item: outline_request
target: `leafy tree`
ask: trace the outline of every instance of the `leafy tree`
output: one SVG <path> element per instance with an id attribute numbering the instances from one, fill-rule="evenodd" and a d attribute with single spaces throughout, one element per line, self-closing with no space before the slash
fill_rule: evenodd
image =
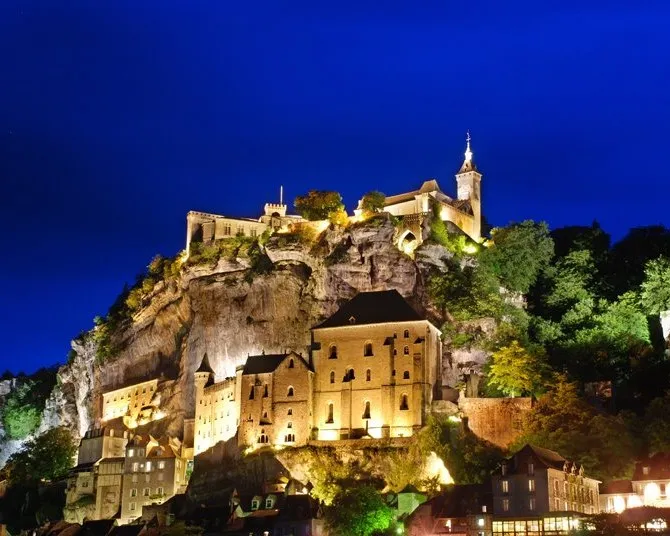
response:
<path id="1" fill-rule="evenodd" d="M 503 457 L 503 453 L 500 449 L 476 436 L 462 422 L 453 422 L 445 418 L 431 415 L 419 436 L 421 451 L 426 454 L 434 451 L 444 462 L 456 484 L 484 483 L 494 468 L 499 464 Z"/>
<path id="2" fill-rule="evenodd" d="M 647 407 L 644 416 L 645 436 L 647 440 L 650 453 L 662 452 L 666 452 L 670 450 L 670 391 L 663 396 L 653 399 Z"/>
<path id="3" fill-rule="evenodd" d="M 556 373 L 554 383 L 524 419 L 521 435 L 514 444 L 518 447 L 528 443 L 558 451 L 567 458 L 585 465 L 587 473 L 604 480 L 627 477 L 631 472 L 636 453 L 636 444 L 630 432 L 629 423 L 624 415 L 612 416 L 600 414 L 579 396 L 576 384 L 569 382 L 565 376 Z"/>
<path id="4" fill-rule="evenodd" d="M 33 382 L 27 381 L 20 385 L 8 395 L 2 410 L 3 424 L 7 435 L 12 439 L 23 439 L 36 430 L 39 425 L 41 417 L 41 409 L 35 405 L 32 395 Z"/>
<path id="5" fill-rule="evenodd" d="M 374 190 L 367 193 L 362 197 L 361 204 L 361 208 L 365 216 L 373 215 L 382 211 L 384 207 L 386 196 L 381 192 Z"/>
<path id="6" fill-rule="evenodd" d="M 428 289 L 433 302 L 444 311 L 445 316 L 454 320 L 466 320 L 483 317 L 501 318 L 503 309 L 503 300 L 500 294 L 499 283 L 493 274 L 483 267 L 467 265 L 462 268 L 458 262 L 450 262 L 447 271 L 430 279 Z"/>
<path id="7" fill-rule="evenodd" d="M 660 257 L 650 261 L 645 265 L 644 276 L 644 280 L 641 285 L 641 293 L 640 302 L 645 311 L 649 314 L 657 314 L 670 309 L 670 257 Z"/>
<path id="8" fill-rule="evenodd" d="M 11 485 L 22 484 L 44 480 L 52 480 L 63 475 L 72 467 L 77 448 L 74 442 L 70 431 L 63 427 L 56 427 L 48 430 L 39 436 L 27 442 L 21 450 L 11 456 L 7 463 Z"/>
<path id="9" fill-rule="evenodd" d="M 395 516 L 393 511 L 385 502 L 381 495 L 372 487 L 365 485 L 353 485 L 338 493 L 331 506 L 326 508 L 324 514 L 326 525 L 330 533 L 345 536 L 370 536 L 384 532 L 392 526 Z"/>
<path id="10" fill-rule="evenodd" d="M 315 221 L 328 219 L 332 214 L 345 209 L 341 196 L 338 192 L 328 191 L 311 190 L 304 196 L 298 196 L 293 203 L 298 213 L 307 220 Z"/>
<path id="11" fill-rule="evenodd" d="M 510 345 L 501 348 L 492 354 L 487 376 L 488 383 L 496 387 L 503 393 L 513 397 L 525 394 L 537 395 L 543 388 L 546 371 L 546 366 L 543 355 L 538 352 L 534 355 L 520 345 L 515 339 Z"/>
<path id="12" fill-rule="evenodd" d="M 520 223 L 515 223 L 503 228 L 497 228 L 492 231 L 493 244 L 490 248 L 483 250 L 480 256 L 480 262 L 487 265 L 500 280 L 503 286 L 510 290 L 526 293 L 535 282 L 538 276 L 548 265 L 554 255 L 554 245 L 546 223 L 537 223 L 529 219 Z"/>

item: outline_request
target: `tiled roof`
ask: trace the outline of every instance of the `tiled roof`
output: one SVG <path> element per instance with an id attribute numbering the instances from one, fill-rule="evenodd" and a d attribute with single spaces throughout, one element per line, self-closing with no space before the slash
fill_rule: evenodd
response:
<path id="1" fill-rule="evenodd" d="M 656 480 L 663 480 L 670 479 L 670 453 L 657 453 L 652 456 L 636 463 L 632 481 Z M 647 474 L 645 474 L 645 466 L 647 469 Z"/>
<path id="2" fill-rule="evenodd" d="M 283 353 L 281 354 L 268 354 L 249 356 L 246 361 L 243 371 L 243 375 L 266 373 L 273 372 L 289 354 Z"/>
<path id="3" fill-rule="evenodd" d="M 346 303 L 330 317 L 315 328 L 324 328 L 394 322 L 415 321 L 424 320 L 396 290 L 365 292 L 360 293 Z"/>
<path id="4" fill-rule="evenodd" d="M 600 485 L 600 494 L 630 494 L 634 493 L 631 480 L 616 480 L 601 484 Z"/>

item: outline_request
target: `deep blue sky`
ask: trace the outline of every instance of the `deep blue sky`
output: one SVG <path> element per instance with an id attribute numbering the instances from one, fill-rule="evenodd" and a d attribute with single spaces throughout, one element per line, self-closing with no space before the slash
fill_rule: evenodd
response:
<path id="1" fill-rule="evenodd" d="M 483 172 L 483 211 L 494 225 L 529 218 L 548 221 L 552 227 L 590 223 L 595 218 L 618 239 L 632 226 L 669 222 L 670 2 L 461 1 L 417 2 L 230 2 L 54 1 L 4 0 L 0 3 L 0 208 L 1 244 L 0 367 L 16 371 L 64 360 L 70 339 L 106 310 L 126 281 L 131 281 L 155 253 L 173 254 L 183 247 L 186 211 L 192 209 L 256 217 L 265 201 L 276 201 L 281 183 L 289 199 L 311 188 L 340 190 L 351 209 L 362 192 L 375 188 L 390 194 L 416 188 L 426 177 L 437 176 L 446 192 L 454 191 L 453 174 L 461 164 L 466 128 L 472 131 L 475 159 Z"/>

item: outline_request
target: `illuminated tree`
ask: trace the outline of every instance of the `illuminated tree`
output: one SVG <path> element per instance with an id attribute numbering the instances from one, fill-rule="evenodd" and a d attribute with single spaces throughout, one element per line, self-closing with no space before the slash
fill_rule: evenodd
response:
<path id="1" fill-rule="evenodd" d="M 328 219 L 332 214 L 336 214 L 345 209 L 341 196 L 338 192 L 328 191 L 311 190 L 304 196 L 298 196 L 293 203 L 298 213 L 307 220 L 314 221 Z"/>
<path id="2" fill-rule="evenodd" d="M 480 256 L 480 261 L 489 267 L 507 289 L 524 293 L 528 292 L 542 270 L 547 267 L 554 254 L 554 244 L 548 230 L 547 224 L 543 222 L 539 223 L 528 220 L 520 223 L 515 223 L 503 228 L 497 228 L 492 231 L 492 235 L 494 244 L 489 248 L 483 250 Z"/>
<path id="3" fill-rule="evenodd" d="M 369 536 L 381 533 L 389 529 L 394 522 L 395 516 L 393 511 L 385 502 L 382 497 L 374 488 L 364 485 L 353 485 L 340 492 L 335 498 L 331 506 L 326 508 L 324 514 L 326 525 L 330 533 L 345 536 Z"/>
<path id="4" fill-rule="evenodd" d="M 10 457 L 7 463 L 11 485 L 22 484 L 44 480 L 51 480 L 63 476 L 73 465 L 74 458 L 77 449 L 69 430 L 63 427 L 58 427 L 49 430 L 26 443 L 22 449 Z"/>
<path id="5" fill-rule="evenodd" d="M 641 287 L 641 306 L 650 314 L 657 314 L 670 309 L 670 258 L 666 257 L 660 257 L 648 262 L 645 267 L 645 277 Z"/>
<path id="6" fill-rule="evenodd" d="M 385 194 L 381 192 L 373 190 L 367 193 L 362 197 L 361 204 L 361 208 L 365 216 L 370 216 L 380 212 L 383 210 L 386 198 Z"/>
<path id="7" fill-rule="evenodd" d="M 547 368 L 544 361 L 544 356 L 540 354 L 534 355 L 520 345 L 515 339 L 510 345 L 501 348 L 492 354 L 487 376 L 487 381 L 506 395 L 514 397 L 525 394 L 536 395 L 543 389 L 544 381 Z"/>

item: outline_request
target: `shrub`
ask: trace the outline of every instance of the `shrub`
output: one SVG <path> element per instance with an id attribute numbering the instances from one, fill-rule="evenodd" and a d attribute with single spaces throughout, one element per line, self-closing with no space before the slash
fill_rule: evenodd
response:
<path id="1" fill-rule="evenodd" d="M 364 216 L 370 216 L 380 212 L 383 210 L 385 204 L 386 196 L 381 192 L 373 190 L 365 194 L 364 195 L 361 201 L 361 207 Z"/>
<path id="2" fill-rule="evenodd" d="M 325 191 L 311 190 L 304 196 L 297 196 L 294 203 L 296 210 L 303 218 L 313 221 L 329 219 L 330 215 L 344 209 L 344 205 L 341 196 L 338 192 L 330 191 Z"/>

